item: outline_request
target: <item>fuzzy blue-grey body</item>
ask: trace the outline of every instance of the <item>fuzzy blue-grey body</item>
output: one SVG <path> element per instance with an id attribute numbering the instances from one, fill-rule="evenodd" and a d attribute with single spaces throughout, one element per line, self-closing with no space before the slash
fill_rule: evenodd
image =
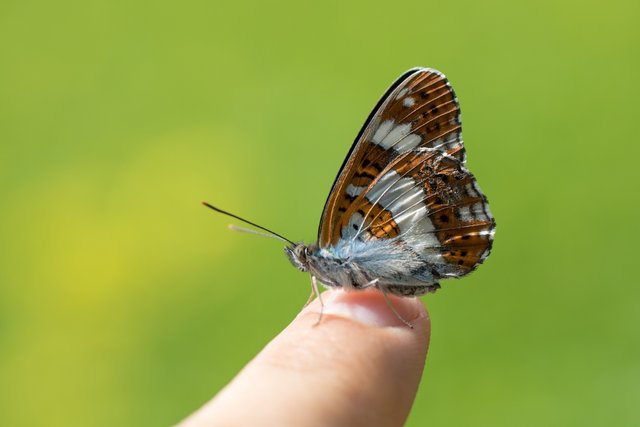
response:
<path id="1" fill-rule="evenodd" d="M 303 272 L 308 272 L 327 287 L 341 287 L 348 291 L 373 287 L 401 295 L 418 295 L 434 291 L 439 288 L 437 278 L 446 275 L 446 265 L 434 266 L 425 269 L 425 260 L 398 239 L 389 240 L 372 240 L 368 241 L 354 240 L 340 241 L 337 245 L 321 248 L 314 244 L 310 245 L 299 244 L 294 247 L 286 247 L 285 251 L 293 265 Z"/>

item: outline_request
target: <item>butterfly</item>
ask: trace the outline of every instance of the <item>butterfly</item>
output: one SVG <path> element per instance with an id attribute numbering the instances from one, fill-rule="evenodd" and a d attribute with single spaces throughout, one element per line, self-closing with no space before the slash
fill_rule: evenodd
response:
<path id="1" fill-rule="evenodd" d="M 308 245 L 293 242 L 263 227 L 203 202 L 206 206 L 257 227 L 288 243 L 285 252 L 292 264 L 301 271 L 310 273 L 312 280 L 312 294 L 309 301 L 316 295 L 320 298 L 317 280 L 327 287 L 354 290 L 375 288 L 381 291 L 390 307 L 403 322 L 410 324 L 399 316 L 387 298 L 387 293 L 402 296 L 417 296 L 436 291 L 442 279 L 461 277 L 471 272 L 488 257 L 492 246 L 496 225 L 485 197 L 472 174 L 466 167 L 466 156 L 461 133 L 460 107 L 456 96 L 446 77 L 435 69 L 413 68 L 401 75 L 382 96 L 359 132 L 339 171 L 325 204 L 319 226 L 317 243 Z"/>

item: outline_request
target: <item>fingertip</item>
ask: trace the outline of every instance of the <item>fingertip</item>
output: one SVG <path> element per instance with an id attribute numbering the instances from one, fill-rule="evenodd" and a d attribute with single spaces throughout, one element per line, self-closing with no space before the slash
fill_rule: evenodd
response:
<path id="1" fill-rule="evenodd" d="M 420 299 L 413 297 L 400 297 L 392 295 L 387 295 L 388 302 L 379 290 L 371 289 L 371 290 L 348 292 L 341 290 L 332 290 L 322 293 L 322 304 L 318 298 L 302 311 L 300 315 L 307 315 L 311 313 L 328 317 L 335 316 L 352 320 L 369 326 L 382 327 L 407 327 L 407 322 L 415 328 L 428 326 L 429 318 L 425 305 Z"/>
<path id="2" fill-rule="evenodd" d="M 393 425 L 401 425 L 407 417 L 421 378 L 430 338 L 430 319 L 424 303 L 417 297 L 404 298 L 388 295 L 390 302 L 398 313 L 412 324 L 414 328 L 409 328 L 391 310 L 380 291 L 373 289 L 364 291 L 346 292 L 342 290 L 329 290 L 322 294 L 323 308 L 318 299 L 305 308 L 296 319 L 280 336 L 268 359 L 280 365 L 296 366 L 297 372 L 304 371 L 308 376 L 310 371 L 321 372 L 313 393 L 315 402 L 327 400 L 327 396 L 331 396 L 333 410 L 340 407 L 342 412 L 340 420 L 357 419 L 363 421 L 363 425 L 375 425 L 374 419 L 394 419 Z M 343 403 L 351 400 L 355 394 L 360 401 L 369 402 L 363 407 L 374 408 L 364 413 L 361 407 L 342 407 Z M 314 412 L 324 406 L 316 403 L 313 411 L 321 420 L 325 413 L 321 411 Z M 317 324 L 322 309 L 322 320 Z"/>
<path id="3" fill-rule="evenodd" d="M 402 425 L 407 418 L 421 378 L 428 346 L 430 328 L 428 315 L 423 303 L 417 298 L 388 297 L 396 311 L 415 326 L 410 329 L 392 312 L 381 293 L 375 290 L 349 292 L 332 290 L 322 294 L 324 305 L 322 321 L 317 325 L 322 307 L 318 298 L 304 309 L 289 326 L 267 345 L 261 353 L 212 401 L 192 417 L 190 425 L 206 425 L 207 420 L 217 420 L 217 425 L 229 425 L 231 420 L 237 425 L 252 425 L 258 423 L 274 425 Z M 251 406 L 251 411 L 246 411 L 247 404 Z"/>

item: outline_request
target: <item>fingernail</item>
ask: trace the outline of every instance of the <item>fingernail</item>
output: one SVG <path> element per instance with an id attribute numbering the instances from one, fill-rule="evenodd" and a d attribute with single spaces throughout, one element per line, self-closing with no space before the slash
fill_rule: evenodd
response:
<path id="1" fill-rule="evenodd" d="M 347 292 L 339 290 L 323 293 L 324 307 L 323 313 L 327 315 L 334 315 L 352 319 L 368 325 L 380 327 L 393 326 L 399 326 L 408 327 L 393 312 L 386 302 L 381 292 L 376 290 L 359 291 Z M 414 298 L 398 298 L 389 296 L 390 301 L 400 316 L 411 323 L 419 317 L 423 311 L 422 302 Z"/>

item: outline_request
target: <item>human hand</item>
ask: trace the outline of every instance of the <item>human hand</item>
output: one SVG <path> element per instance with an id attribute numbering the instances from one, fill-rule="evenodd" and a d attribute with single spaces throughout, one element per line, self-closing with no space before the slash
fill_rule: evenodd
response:
<path id="1" fill-rule="evenodd" d="M 269 343 L 218 395 L 181 423 L 179 427 L 240 426 L 270 425 L 277 426 L 400 426 L 405 422 L 417 391 L 429 343 L 430 323 L 424 304 L 418 298 L 400 298 L 389 295 L 391 302 L 402 317 L 414 325 L 413 329 L 407 327 L 391 312 L 380 292 L 375 290 L 352 292 L 333 290 L 321 294 L 325 305 L 321 323 L 315 326 L 320 312 L 320 304 L 317 299 L 303 310 L 289 326 Z"/>

